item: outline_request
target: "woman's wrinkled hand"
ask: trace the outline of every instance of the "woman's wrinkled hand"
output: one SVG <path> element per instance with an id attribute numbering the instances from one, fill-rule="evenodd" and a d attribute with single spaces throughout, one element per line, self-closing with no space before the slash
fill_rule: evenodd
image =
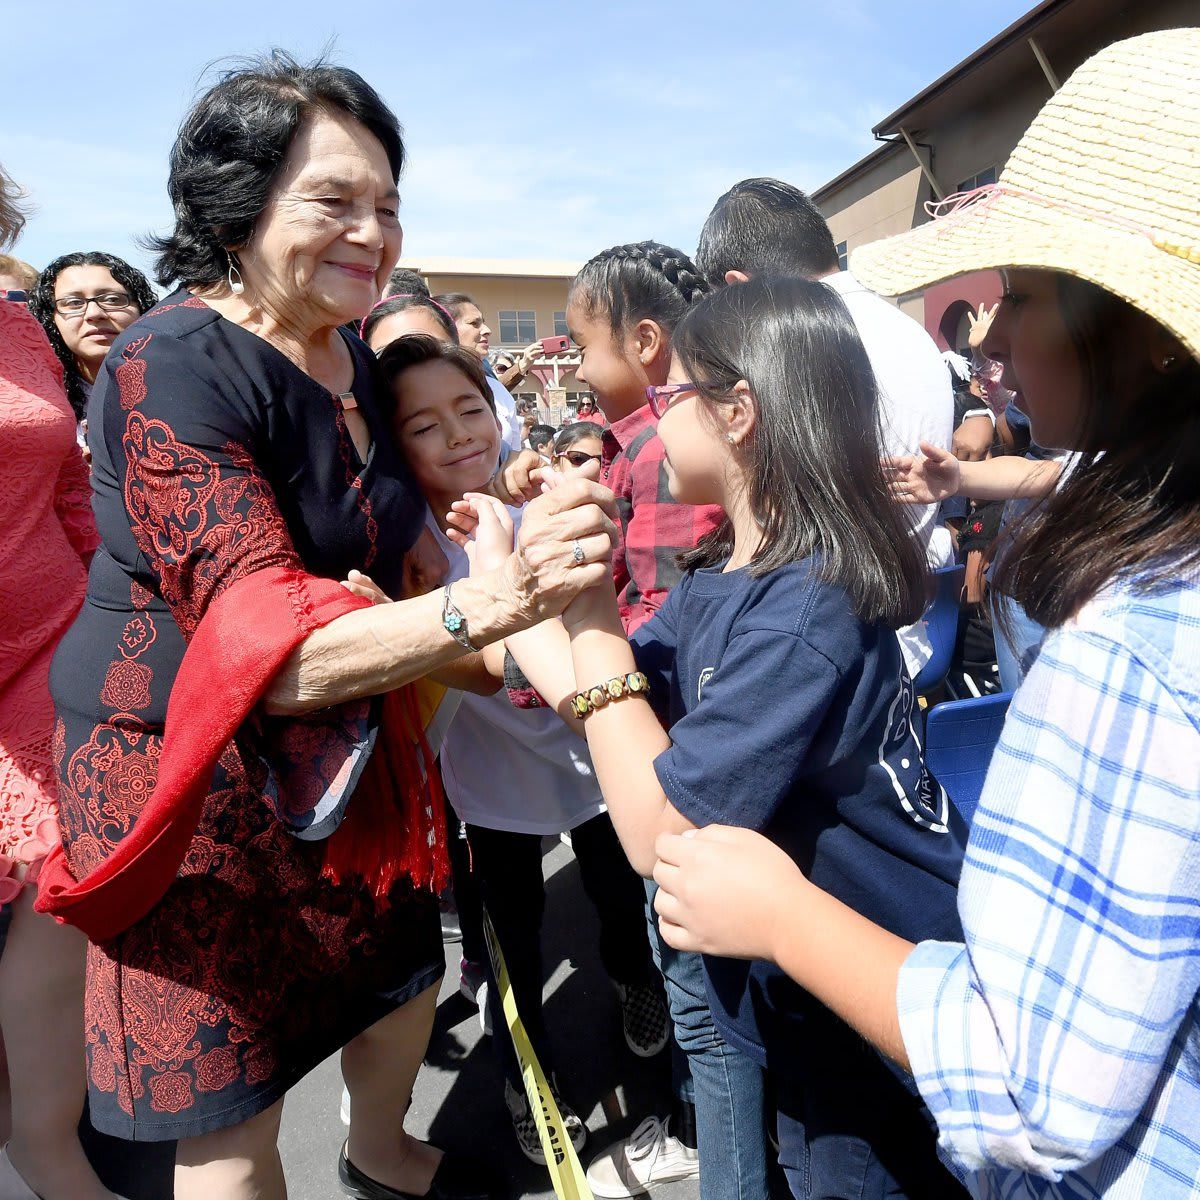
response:
<path id="1" fill-rule="evenodd" d="M 789 856 L 761 834 L 742 828 L 715 825 L 681 834 L 661 834 L 656 841 L 657 864 L 653 876 L 660 889 L 654 902 L 663 939 L 675 949 L 736 958 L 778 960 L 781 940 L 803 907 L 805 892 L 812 887 Z"/>
<path id="2" fill-rule="evenodd" d="M 961 481 L 960 463 L 951 452 L 923 441 L 920 445 L 923 457 L 905 455 L 883 459 L 882 466 L 890 493 L 897 502 L 909 504 L 928 504 L 937 503 L 958 493 Z"/>

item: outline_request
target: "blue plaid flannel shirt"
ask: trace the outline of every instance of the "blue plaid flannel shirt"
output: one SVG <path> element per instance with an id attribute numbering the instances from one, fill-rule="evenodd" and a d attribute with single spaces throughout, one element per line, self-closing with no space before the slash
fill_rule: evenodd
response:
<path id="1" fill-rule="evenodd" d="M 973 823 L 961 879 L 959 904 L 966 944 L 922 943 L 901 970 L 897 996 L 903 1036 L 917 1085 L 938 1123 L 941 1154 L 977 1197 L 1010 1199 L 1040 1197 L 1172 1200 L 1200 1196 L 1200 575 L 1194 571 L 1149 595 L 1118 584 L 1082 609 L 1076 620 L 1049 636 L 1011 707 Z"/>

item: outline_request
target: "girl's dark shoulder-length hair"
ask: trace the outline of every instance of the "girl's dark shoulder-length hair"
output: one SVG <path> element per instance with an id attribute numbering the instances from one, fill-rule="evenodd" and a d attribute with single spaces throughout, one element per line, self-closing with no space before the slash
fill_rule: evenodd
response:
<path id="1" fill-rule="evenodd" d="M 387 345 L 380 353 L 378 363 L 383 380 L 389 389 L 403 372 L 413 367 L 431 362 L 444 362 L 458 369 L 468 379 L 495 414 L 495 397 L 478 356 L 456 344 L 441 341 L 425 334 L 406 334 Z"/>
<path id="2" fill-rule="evenodd" d="M 918 619 L 927 602 L 926 562 L 904 511 L 891 499 L 882 470 L 878 390 L 868 357 L 844 302 L 826 284 L 797 278 L 757 277 L 746 283 L 728 286 L 704 298 L 685 316 L 674 335 L 674 349 L 688 378 L 696 384 L 703 407 L 722 406 L 739 380 L 749 384 L 756 415 L 754 429 L 739 449 L 749 488 L 747 499 L 764 535 L 749 567 L 756 577 L 815 555 L 822 579 L 843 589 L 860 619 L 899 628 Z M 732 553 L 732 529 L 728 519 L 681 560 L 686 569 L 719 565 Z"/>
<path id="3" fill-rule="evenodd" d="M 65 344 L 55 318 L 54 302 L 58 277 L 67 269 L 80 266 L 98 266 L 107 269 L 114 279 L 131 297 L 140 315 L 144 315 L 158 303 L 153 287 L 144 274 L 123 259 L 101 251 L 85 251 L 62 255 L 50 262 L 39 275 L 36 285 L 29 295 L 28 306 L 45 331 L 52 347 L 63 368 L 67 397 L 77 417 L 82 419 L 86 404 L 82 377 L 75 362 L 74 356 Z"/>
<path id="4" fill-rule="evenodd" d="M 993 571 L 992 586 L 1019 601 L 1034 620 L 1052 629 L 1062 625 L 1108 585 L 1122 578 L 1147 591 L 1178 580 L 1181 572 L 1200 564 L 1200 362 L 1182 350 L 1177 361 L 1161 371 L 1142 353 L 1134 353 L 1131 328 L 1150 320 L 1110 293 L 1079 279 L 1060 273 L 1057 284 L 1062 317 L 1081 368 L 1083 411 L 1079 460 L 1057 491 L 1015 523 L 1011 544 Z"/>
<path id="5" fill-rule="evenodd" d="M 224 279 L 230 266 L 229 252 L 245 245 L 265 207 L 273 184 L 302 123 L 316 111 L 343 113 L 363 124 L 382 144 L 395 183 L 406 161 L 401 129 L 393 112 L 357 72 L 320 60 L 304 65 L 278 48 L 266 56 L 236 62 L 198 99 L 184 119 L 171 152 L 168 189 L 175 216 L 174 229 L 165 236 L 148 239 L 148 246 L 157 253 L 157 277 L 164 286 L 176 281 L 188 287 L 209 287 Z"/>

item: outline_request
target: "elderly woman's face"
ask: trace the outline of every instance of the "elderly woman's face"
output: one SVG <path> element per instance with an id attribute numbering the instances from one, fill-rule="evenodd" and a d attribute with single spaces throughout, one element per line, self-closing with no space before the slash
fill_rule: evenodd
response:
<path id="1" fill-rule="evenodd" d="M 402 232 L 398 217 L 398 196 L 383 145 L 360 123 L 344 115 L 317 113 L 301 126 L 292 143 L 267 206 L 249 243 L 237 253 L 249 299 L 299 327 L 340 324 L 363 317 L 377 299 L 401 251 Z"/>

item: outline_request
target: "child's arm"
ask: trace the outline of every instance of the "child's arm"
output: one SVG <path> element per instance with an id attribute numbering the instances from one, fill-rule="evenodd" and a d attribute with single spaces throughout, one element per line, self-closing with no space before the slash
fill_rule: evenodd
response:
<path id="1" fill-rule="evenodd" d="M 960 462 L 949 451 L 923 442 L 921 448 L 924 457 L 899 456 L 883 460 L 892 496 L 901 503 L 918 504 L 937 503 L 951 496 L 960 495 L 983 501 L 1044 497 L 1052 492 L 1061 472 L 1061 464 L 1051 460 L 1035 461 L 1015 456 L 1005 456 L 977 462 Z"/>
<path id="2" fill-rule="evenodd" d="M 690 830 L 695 826 L 671 805 L 655 772 L 654 760 L 671 746 L 670 739 L 645 698 L 634 696 L 612 702 L 594 711 L 582 722 L 591 757 L 615 829 L 634 870 L 649 878 L 656 860 L 654 845 L 660 833 Z M 563 625 L 569 634 L 571 659 L 580 691 L 638 670 L 622 625 L 613 590 L 603 586 L 592 589 L 564 614 Z"/>
<path id="3" fill-rule="evenodd" d="M 878 926 L 810 882 L 786 853 L 756 831 L 712 825 L 682 836 L 664 835 L 657 840 L 654 877 L 660 888 L 656 901 L 664 941 L 677 949 L 728 957 L 763 958 L 773 962 L 903 1068 L 909 1067 L 898 1018 L 896 993 L 899 970 L 913 945 Z"/>

